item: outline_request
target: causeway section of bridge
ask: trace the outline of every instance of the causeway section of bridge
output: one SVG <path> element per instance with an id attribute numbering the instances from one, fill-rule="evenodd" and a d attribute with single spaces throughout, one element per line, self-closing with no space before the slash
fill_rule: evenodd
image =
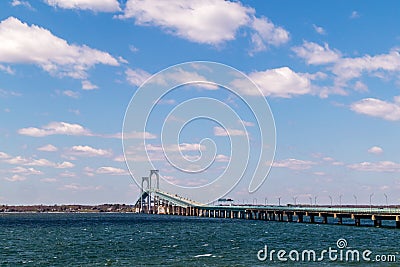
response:
<path id="1" fill-rule="evenodd" d="M 329 223 L 344 224 L 344 220 L 349 221 L 353 221 L 353 225 L 357 226 L 366 225 L 372 225 L 376 227 L 382 226 L 382 221 L 392 221 L 394 226 L 400 229 L 400 207 L 369 207 L 317 206 L 289 205 L 285 206 L 277 205 L 251 205 L 247 204 L 239 205 L 208 205 L 160 190 L 158 180 L 156 186 L 152 188 L 149 181 L 148 189 L 143 189 L 143 183 L 141 194 L 135 205 L 135 212 L 153 214 L 164 214 L 186 216 L 239 219 L 257 220 L 306 223 L 320 223 L 325 224 Z M 157 170 L 153 170 L 151 174 L 153 174 L 159 179 Z"/>

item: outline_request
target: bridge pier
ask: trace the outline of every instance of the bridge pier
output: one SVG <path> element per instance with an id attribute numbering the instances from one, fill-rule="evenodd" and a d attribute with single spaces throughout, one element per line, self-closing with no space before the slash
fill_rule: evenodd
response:
<path id="1" fill-rule="evenodd" d="M 309 218 L 310 216 L 310 223 L 315 223 L 315 219 L 314 215 L 310 215 Z"/>
<path id="2" fill-rule="evenodd" d="M 372 219 L 374 223 L 374 227 L 381 227 L 382 225 L 382 220 L 375 215 L 372 215 L 371 219 Z"/>
<path id="3" fill-rule="evenodd" d="M 322 217 L 322 224 L 327 224 L 327 214 L 319 213 L 319 217 Z"/>
<path id="4" fill-rule="evenodd" d="M 396 228 L 400 228 L 400 216 L 396 216 Z"/>
<path id="5" fill-rule="evenodd" d="M 342 218 L 343 218 L 340 214 L 334 213 L 334 216 L 333 217 L 338 219 L 338 224 L 341 225 L 342 223 Z"/>
<path id="6" fill-rule="evenodd" d="M 381 227 L 382 225 L 382 221 L 379 219 L 375 220 L 374 221 L 374 227 Z"/>
<path id="7" fill-rule="evenodd" d="M 303 221 L 303 214 L 297 214 L 297 221 L 298 223 L 302 223 Z"/>
<path id="8" fill-rule="evenodd" d="M 361 225 L 360 222 L 361 219 L 359 217 L 355 217 L 355 226 L 360 226 Z"/>

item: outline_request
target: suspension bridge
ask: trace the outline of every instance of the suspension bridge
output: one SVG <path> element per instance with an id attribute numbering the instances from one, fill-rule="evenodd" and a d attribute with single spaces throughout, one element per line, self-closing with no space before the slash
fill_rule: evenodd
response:
<path id="1" fill-rule="evenodd" d="M 151 170 L 149 177 L 143 177 L 141 191 L 140 195 L 135 205 L 135 211 L 139 213 L 159 214 L 221 218 L 257 220 L 287 222 L 333 224 L 344 224 L 344 220 L 356 226 L 369 225 L 377 227 L 381 227 L 383 221 L 390 221 L 394 227 L 400 228 L 400 208 L 398 207 L 355 206 L 351 207 L 335 206 L 314 206 L 292 205 L 283 206 L 281 205 L 253 205 L 249 204 L 235 205 L 211 205 L 198 202 L 175 194 L 162 191 L 159 187 L 159 174 L 158 170 Z M 152 177 L 155 177 L 155 185 L 152 186 Z M 146 181 L 147 187 L 143 187 Z"/>

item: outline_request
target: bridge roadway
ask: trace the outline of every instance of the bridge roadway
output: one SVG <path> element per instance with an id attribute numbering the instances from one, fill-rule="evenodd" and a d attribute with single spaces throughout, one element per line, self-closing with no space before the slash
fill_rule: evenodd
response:
<path id="1" fill-rule="evenodd" d="M 354 225 L 358 226 L 365 225 L 372 221 L 374 226 L 378 227 L 382 226 L 382 221 L 393 221 L 396 228 L 400 228 L 400 208 L 380 207 L 364 207 L 318 206 L 309 206 L 293 205 L 287 206 L 265 205 L 209 205 L 198 202 L 173 194 L 162 191 L 158 189 L 153 189 L 140 196 L 136 204 L 137 212 L 190 216 L 210 217 L 219 218 L 231 218 L 276 221 L 298 222 L 321 223 L 332 223 L 343 224 L 343 218 L 354 220 Z M 146 208 L 142 204 L 144 199 L 153 197 Z"/>

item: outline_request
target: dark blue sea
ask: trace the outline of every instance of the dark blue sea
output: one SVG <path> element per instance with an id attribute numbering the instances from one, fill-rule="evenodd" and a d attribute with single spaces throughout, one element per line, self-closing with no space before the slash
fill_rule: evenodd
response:
<path id="1" fill-rule="evenodd" d="M 400 229 L 382 228 L 278 222 L 231 219 L 225 219 L 117 213 L 23 213 L 2 213 L 0 217 L 0 266 L 289 266 L 400 266 Z M 312 251 L 317 255 L 314 261 Z M 281 254 L 278 260 L 278 250 Z M 357 261 L 357 252 L 360 257 Z"/>

